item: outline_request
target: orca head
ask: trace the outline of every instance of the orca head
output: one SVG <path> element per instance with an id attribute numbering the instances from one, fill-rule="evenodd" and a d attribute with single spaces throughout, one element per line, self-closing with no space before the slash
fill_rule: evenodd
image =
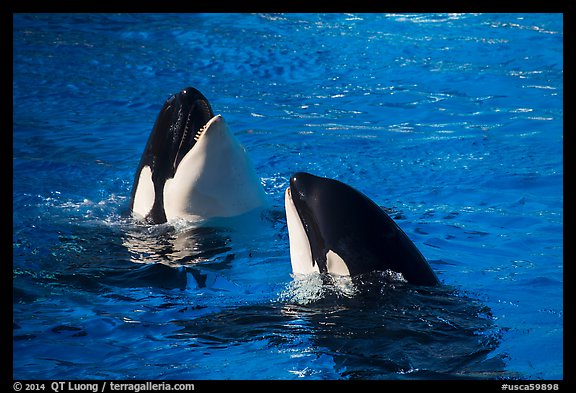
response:
<path id="1" fill-rule="evenodd" d="M 161 110 L 149 137 L 136 173 L 132 190 L 130 207 L 133 217 L 144 220 L 152 224 L 164 223 L 173 219 L 181 218 L 194 220 L 219 216 L 227 217 L 240 214 L 264 203 L 265 199 L 264 191 L 250 163 L 245 151 L 235 138 L 221 115 L 215 116 L 206 97 L 195 88 L 189 87 L 168 98 Z"/>
<path id="2" fill-rule="evenodd" d="M 151 223 L 163 223 L 167 221 L 164 209 L 163 191 L 166 180 L 174 177 L 180 163 L 184 157 L 194 146 L 199 136 L 206 128 L 207 123 L 213 118 L 214 114 L 208 101 L 201 92 L 192 87 L 188 87 L 168 98 L 161 109 L 148 140 L 136 173 L 131 195 L 130 209 L 136 217 L 142 218 Z"/>
<path id="3" fill-rule="evenodd" d="M 434 285 L 438 283 L 438 279 L 423 256 L 409 238 L 381 208 L 361 192 L 337 180 L 315 176 L 304 172 L 298 172 L 290 177 L 290 186 L 285 193 L 285 204 L 290 245 L 291 264 L 295 274 L 306 274 L 314 272 L 353 276 L 374 271 L 391 271 L 402 274 L 403 278 L 410 283 L 422 285 Z"/>

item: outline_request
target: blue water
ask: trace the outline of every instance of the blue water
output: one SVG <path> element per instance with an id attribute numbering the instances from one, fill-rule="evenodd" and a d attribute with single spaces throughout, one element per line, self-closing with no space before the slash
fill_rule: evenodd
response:
<path id="1" fill-rule="evenodd" d="M 14 16 L 13 245 L 13 377 L 17 379 L 396 379 L 479 378 L 559 379 L 563 377 L 563 160 L 563 33 L 561 14 L 296 14 L 280 15 L 18 14 Z M 151 128 L 166 97 L 189 85 L 198 88 L 225 119 L 250 155 L 272 204 L 247 228 L 225 220 L 200 229 L 188 224 L 149 226 L 134 223 L 127 214 L 133 176 Z M 338 279 L 322 284 L 318 278 L 301 281 L 292 278 L 283 197 L 291 173 L 302 170 L 347 182 L 386 208 L 422 252 L 445 285 L 439 288 L 417 288 L 378 273 L 363 278 L 359 286 Z"/>

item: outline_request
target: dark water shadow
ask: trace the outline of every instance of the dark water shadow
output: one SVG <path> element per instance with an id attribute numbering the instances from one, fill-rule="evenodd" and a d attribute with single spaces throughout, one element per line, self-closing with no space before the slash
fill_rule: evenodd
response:
<path id="1" fill-rule="evenodd" d="M 204 346 L 223 349 L 227 347 L 253 341 L 263 341 L 270 350 L 284 351 L 301 350 L 302 342 L 307 342 L 316 357 L 327 356 L 333 359 L 335 372 L 343 379 L 496 379 L 517 377 L 506 371 L 504 357 L 493 353 L 499 344 L 501 332 L 495 325 L 489 309 L 478 301 L 463 295 L 453 288 L 443 286 L 431 288 L 413 286 L 405 283 L 392 281 L 386 275 L 376 272 L 353 281 L 335 282 L 330 278 L 324 277 L 306 282 L 295 280 L 276 302 L 228 309 L 196 319 L 174 321 L 179 328 L 167 338 L 182 340 L 184 345 L 196 346 L 200 341 Z"/>
<path id="2" fill-rule="evenodd" d="M 375 272 L 344 284 L 354 286 L 354 292 L 343 295 L 337 287 L 332 287 L 326 297 L 308 304 L 292 304 L 287 307 L 296 315 L 302 310 L 315 316 L 315 341 L 330 352 L 342 377 L 348 379 L 450 379 L 473 378 L 498 378 L 505 373 L 505 364 L 502 358 L 490 354 L 498 347 L 500 332 L 495 326 L 489 309 L 474 299 L 464 296 L 454 289 L 446 286 L 432 287 L 420 287 L 397 281 L 386 274 Z"/>

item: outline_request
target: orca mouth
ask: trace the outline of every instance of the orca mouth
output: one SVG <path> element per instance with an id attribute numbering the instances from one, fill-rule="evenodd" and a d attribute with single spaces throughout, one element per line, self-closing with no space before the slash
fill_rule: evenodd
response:
<path id="1" fill-rule="evenodd" d="M 178 166 L 187 153 L 191 150 L 199 139 L 205 132 L 215 117 L 211 107 L 207 99 L 196 89 L 192 87 L 187 87 L 167 100 L 164 111 L 171 114 L 171 123 L 169 129 L 172 133 L 171 149 L 174 159 L 172 165 L 173 174 L 175 173 Z"/>

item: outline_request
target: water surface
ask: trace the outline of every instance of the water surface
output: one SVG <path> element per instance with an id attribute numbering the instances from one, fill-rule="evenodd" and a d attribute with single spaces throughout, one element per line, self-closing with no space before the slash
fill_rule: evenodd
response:
<path id="1" fill-rule="evenodd" d="M 14 15 L 13 244 L 13 378 L 18 379 L 329 379 L 562 378 L 563 200 L 562 196 L 563 36 L 562 14 L 101 14 L 18 14 Z M 134 173 L 155 118 L 166 97 L 190 85 L 202 91 L 248 151 L 272 204 L 249 224 L 218 220 L 200 229 L 183 222 L 172 225 L 148 226 L 136 224 L 126 214 Z M 354 280 L 319 278 L 297 281 L 291 275 L 283 196 L 291 172 L 304 171 L 345 181 L 385 207 L 422 252 L 445 285 L 438 288 L 417 288 L 381 272 Z"/>

